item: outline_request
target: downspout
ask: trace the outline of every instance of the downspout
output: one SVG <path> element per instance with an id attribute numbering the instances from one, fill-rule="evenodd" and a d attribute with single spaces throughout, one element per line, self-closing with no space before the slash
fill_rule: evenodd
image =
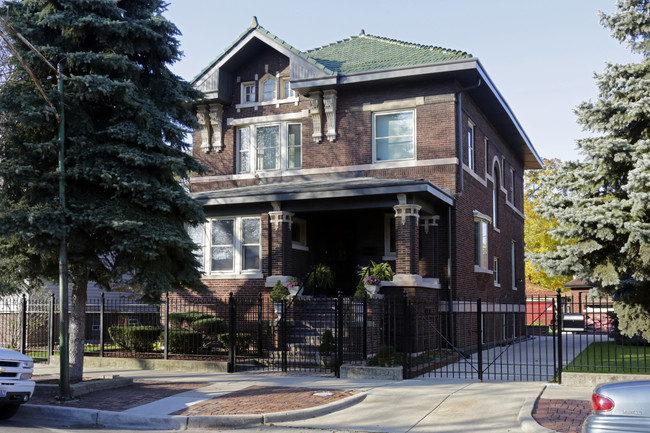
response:
<path id="1" fill-rule="evenodd" d="M 463 165 L 463 146 L 462 99 L 462 93 L 478 88 L 483 83 L 480 77 L 476 85 L 458 89 L 455 93 L 456 113 L 455 112 L 456 127 L 456 136 L 458 163 L 458 168 L 455 198 L 457 199 L 463 194 L 464 188 Z M 455 219 L 452 219 L 452 210 L 450 206 L 448 209 L 448 302 L 449 320 L 449 330 L 452 331 L 450 336 L 454 345 L 456 345 L 455 336 L 455 321 L 453 298 L 453 287 L 456 281 L 453 281 L 452 264 L 453 263 L 452 256 L 453 252 L 452 247 L 452 237 L 455 227 Z"/>

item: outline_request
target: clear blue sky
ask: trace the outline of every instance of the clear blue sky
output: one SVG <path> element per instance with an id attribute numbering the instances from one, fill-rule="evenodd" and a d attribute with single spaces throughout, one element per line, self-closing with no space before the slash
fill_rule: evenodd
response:
<path id="1" fill-rule="evenodd" d="M 624 45 L 620 45 L 599 22 L 598 11 L 610 13 L 616 9 L 614 0 L 425 0 L 409 1 L 361 0 L 243 1 L 221 0 L 171 0 L 166 15 L 182 32 L 180 39 L 185 57 L 173 67 L 173 71 L 189 81 L 235 40 L 250 24 L 252 16 L 257 16 L 260 25 L 303 52 L 357 34 L 364 28 L 366 33 L 405 41 L 466 51 L 479 59 L 513 111 L 540 155 L 545 158 L 576 159 L 575 140 L 586 135 L 577 124 L 573 109 L 582 101 L 596 98 L 597 90 L 593 74 L 603 72 L 606 62 L 625 63 L 637 60 Z"/>

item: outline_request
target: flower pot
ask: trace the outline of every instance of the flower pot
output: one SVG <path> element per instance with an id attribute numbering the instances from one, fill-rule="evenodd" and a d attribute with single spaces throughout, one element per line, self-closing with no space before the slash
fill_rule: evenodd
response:
<path id="1" fill-rule="evenodd" d="M 279 321 L 286 310 L 286 304 L 283 302 L 275 302 L 273 303 L 274 309 L 274 311 L 277 317 L 276 320 Z"/>
<path id="2" fill-rule="evenodd" d="M 371 295 L 375 295 L 379 293 L 379 290 L 380 286 L 378 285 L 365 285 L 366 291 Z"/>

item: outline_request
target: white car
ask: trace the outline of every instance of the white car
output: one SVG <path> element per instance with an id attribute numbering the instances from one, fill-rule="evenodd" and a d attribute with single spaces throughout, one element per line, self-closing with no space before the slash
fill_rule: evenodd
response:
<path id="1" fill-rule="evenodd" d="M 34 363 L 31 357 L 12 350 L 6 349 L 0 347 L 0 419 L 8 419 L 16 413 L 20 405 L 29 401 L 33 394 L 35 386 L 35 382 L 31 380 L 33 372 Z"/>

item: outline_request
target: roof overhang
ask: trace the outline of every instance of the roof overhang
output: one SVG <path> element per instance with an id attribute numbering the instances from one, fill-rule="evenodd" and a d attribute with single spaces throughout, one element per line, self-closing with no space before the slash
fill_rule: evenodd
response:
<path id="1" fill-rule="evenodd" d="M 394 69 L 371 71 L 359 73 L 314 78 L 306 77 L 292 79 L 292 87 L 304 94 L 317 90 L 328 88 L 359 84 L 389 82 L 393 80 L 419 80 L 423 79 L 452 80 L 458 83 L 461 88 L 468 87 L 473 87 L 468 93 L 482 109 L 485 115 L 523 161 L 525 169 L 538 169 L 543 168 L 543 162 L 509 106 L 494 84 L 477 58 L 466 59 Z M 480 82 L 480 86 L 474 87 Z"/>
<path id="2" fill-rule="evenodd" d="M 204 206 L 215 206 L 268 203 L 318 200 L 327 209 L 331 208 L 329 204 L 333 200 L 357 199 L 361 197 L 373 203 L 381 203 L 380 198 L 389 198 L 390 203 L 396 201 L 399 194 L 412 197 L 414 201 L 445 204 L 449 206 L 454 206 L 455 201 L 454 197 L 431 182 L 424 180 L 402 179 L 384 179 L 363 177 L 346 179 L 288 182 L 218 190 L 214 191 L 192 193 L 191 196 Z M 361 207 L 365 206 L 359 201 Z"/>

